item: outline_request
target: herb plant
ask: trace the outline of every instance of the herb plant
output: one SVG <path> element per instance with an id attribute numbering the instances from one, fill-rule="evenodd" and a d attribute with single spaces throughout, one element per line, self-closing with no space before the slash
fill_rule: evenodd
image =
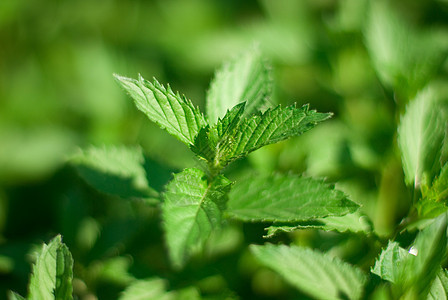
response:
<path id="1" fill-rule="evenodd" d="M 446 105 L 440 92 L 431 80 L 446 52 L 435 36 L 424 35 L 431 49 L 427 54 L 415 41 L 424 36 L 398 22 L 382 1 L 372 6 L 365 30 L 365 42 L 375 70 L 386 92 L 392 93 L 398 107 L 396 135 L 396 149 L 402 164 L 391 177 L 404 177 L 403 193 L 411 199 L 408 209 L 392 229 L 382 232 L 364 211 L 362 205 L 351 198 L 343 189 L 343 183 L 329 184 L 326 179 L 290 172 L 247 172 L 232 179 L 228 171 L 237 160 L 243 160 L 256 150 L 303 134 L 331 117 L 333 113 L 319 113 L 305 105 L 282 106 L 273 104 L 270 66 L 255 47 L 224 65 L 216 74 L 207 93 L 205 114 L 187 98 L 155 80 L 147 81 L 141 75 L 136 79 L 115 75 L 116 80 L 132 98 L 136 106 L 147 118 L 183 143 L 197 158 L 194 166 L 174 173 L 161 189 L 148 179 L 144 153 L 140 147 L 118 146 L 89 147 L 79 151 L 70 160 L 80 177 L 95 191 L 152 208 L 152 213 L 159 216 L 166 253 L 170 264 L 165 271 L 139 277 L 123 271 L 121 300 L 144 299 L 237 299 L 245 297 L 230 290 L 224 293 L 204 293 L 200 280 L 175 281 L 177 277 L 187 278 L 192 266 L 207 264 L 208 253 L 233 242 L 226 239 L 226 229 L 232 224 L 263 227 L 266 235 L 248 243 L 247 252 L 258 267 L 263 266 L 298 292 L 292 296 L 325 299 L 448 299 L 447 236 L 448 167 L 446 146 L 447 128 Z M 73 261 L 71 254 L 59 235 L 38 251 L 29 284 L 28 299 L 72 299 Z M 305 234 L 313 229 L 329 240 L 343 234 L 359 236 L 370 248 L 365 256 L 354 262 L 339 256 L 337 247 L 295 243 L 284 236 Z M 122 261 L 113 261 L 112 267 L 123 270 Z M 10 291 L 10 299 L 24 299 L 19 294 Z M 232 261 L 231 273 L 237 269 L 237 262 Z M 231 274 L 221 275 L 230 281 Z M 213 269 L 211 273 L 226 272 Z M 391 36 L 383 35 L 390 30 Z M 403 46 L 407 54 L 402 55 Z"/>

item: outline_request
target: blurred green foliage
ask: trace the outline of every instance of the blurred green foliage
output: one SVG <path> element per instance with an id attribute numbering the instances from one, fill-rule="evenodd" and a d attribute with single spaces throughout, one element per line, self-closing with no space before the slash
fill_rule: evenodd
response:
<path id="1" fill-rule="evenodd" d="M 161 232 L 159 211 L 144 201 L 124 200 L 96 190 L 81 180 L 75 169 L 65 162 L 80 148 L 89 145 L 142 145 L 144 164 L 150 186 L 161 192 L 172 172 L 199 164 L 180 143 L 146 120 L 114 80 L 113 73 L 136 77 L 137 73 L 169 83 L 203 109 L 206 88 L 215 68 L 226 60 L 257 43 L 274 66 L 275 96 L 271 101 L 284 104 L 308 103 L 319 111 L 333 111 L 335 115 L 333 119 L 301 137 L 259 150 L 226 171 L 231 179 L 243 177 L 247 170 L 293 172 L 328 178 L 360 205 L 373 222 L 377 236 L 388 236 L 408 210 L 413 197 L 406 189 L 396 138 L 398 120 L 407 103 L 424 85 L 429 84 L 439 93 L 446 107 L 448 79 L 448 2 L 444 0 L 400 0 L 384 5 L 365 0 L 286 0 L 268 1 L 144 0 L 56 1 L 1 0 L 0 9 L 0 299 L 10 289 L 25 295 L 34 247 L 60 233 L 74 257 L 74 291 L 78 299 L 114 299 L 133 280 L 155 276 L 166 278 L 168 289 L 184 288 L 194 283 L 205 299 L 282 299 L 301 296 L 271 271 L 260 267 L 246 249 L 249 243 L 262 243 L 264 224 L 229 223 L 221 234 L 214 237 L 203 257 L 197 257 L 180 273 L 170 269 Z M 339 234 L 310 229 L 281 235 L 278 239 L 325 250 L 368 270 L 383 245 L 356 234 Z M 442 158 L 447 159 L 446 137 Z M 401 238 L 405 242 L 411 238 L 405 234 Z"/>

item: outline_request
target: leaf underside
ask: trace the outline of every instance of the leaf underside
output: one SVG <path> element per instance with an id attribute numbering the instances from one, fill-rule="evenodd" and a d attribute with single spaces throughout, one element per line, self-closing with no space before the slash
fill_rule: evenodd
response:
<path id="1" fill-rule="evenodd" d="M 341 216 L 356 211 L 359 205 L 347 199 L 346 195 L 342 192 L 321 180 L 290 174 L 284 175 L 277 174 L 273 175 L 256 175 L 252 176 L 246 180 L 242 180 L 236 183 L 229 194 L 229 199 L 227 211 L 230 217 L 246 221 L 267 221 L 288 222 L 308 220 L 329 216 Z"/>
<path id="2" fill-rule="evenodd" d="M 251 245 L 252 252 L 259 261 L 279 274 L 287 281 L 295 287 L 304 292 L 317 299 L 360 299 L 363 292 L 363 287 L 366 281 L 366 276 L 359 269 L 344 262 L 336 257 L 306 248 L 294 246 L 278 245 L 267 244 L 263 246 Z"/>
<path id="3" fill-rule="evenodd" d="M 221 216 L 227 201 L 227 194 L 230 188 L 230 181 L 223 176 L 219 176 L 209 183 L 203 171 L 196 169 L 186 169 L 179 174 L 175 174 L 173 179 L 167 186 L 162 207 L 162 215 L 165 234 L 171 260 L 174 267 L 181 268 L 185 263 L 187 259 L 193 252 L 201 250 L 205 242 L 208 238 L 212 230 L 219 230 L 221 223 Z"/>

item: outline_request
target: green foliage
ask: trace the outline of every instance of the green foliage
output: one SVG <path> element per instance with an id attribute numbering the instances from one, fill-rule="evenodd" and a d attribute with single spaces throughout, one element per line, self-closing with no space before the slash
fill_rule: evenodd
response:
<path id="1" fill-rule="evenodd" d="M 371 233 L 372 229 L 366 216 L 362 216 L 359 212 L 348 214 L 341 216 L 330 216 L 322 218 L 318 218 L 306 221 L 294 222 L 292 224 L 284 223 L 279 223 L 277 222 L 266 228 L 267 233 L 265 237 L 272 237 L 281 232 L 292 232 L 301 229 L 309 229 L 313 228 L 328 231 L 362 233 L 366 234 Z"/>
<path id="2" fill-rule="evenodd" d="M 447 246 L 448 177 L 447 102 L 448 96 L 447 39 L 448 11 L 446 1 L 406 0 L 276 1 L 101 1 L 100 5 L 84 1 L 41 2 L 0 0 L 0 55 L 0 211 L 0 299 L 269 299 L 448 299 Z M 228 59 L 210 82 L 215 66 Z M 111 74 L 135 74 L 142 72 L 136 79 Z M 47 245 L 34 245 L 60 233 Z"/>
<path id="3" fill-rule="evenodd" d="M 49 244 L 43 244 L 42 248 L 38 254 L 29 283 L 29 290 L 28 299 L 51 299 L 60 300 L 73 299 L 72 293 L 73 291 L 72 283 L 73 275 L 73 259 L 71 254 L 66 245 L 61 242 L 61 236 L 57 235 Z M 16 293 L 11 292 L 10 295 L 11 299 L 24 299 Z"/>
<path id="4" fill-rule="evenodd" d="M 426 89 L 418 94 L 415 99 L 410 102 L 407 107 L 405 113 L 401 119 L 398 131 L 398 141 L 402 154 L 403 166 L 407 184 L 413 184 L 417 187 L 429 184 L 434 176 L 440 169 L 440 153 L 445 135 L 446 125 L 446 116 L 443 111 L 441 105 L 438 101 L 434 92 L 430 89 Z"/>
<path id="5" fill-rule="evenodd" d="M 149 187 L 146 171 L 143 167 L 144 159 L 142 149 L 133 147 L 94 147 L 92 146 L 84 150 L 81 150 L 73 156 L 71 161 L 75 166 L 81 177 L 90 185 L 101 192 L 126 198 L 146 198 L 157 195 L 155 191 Z"/>
<path id="6" fill-rule="evenodd" d="M 415 29 L 400 18 L 387 1 L 372 1 L 368 21 L 365 30 L 367 48 L 372 58 L 373 65 L 384 84 L 391 87 L 405 97 L 413 96 L 428 83 L 429 80 L 446 57 L 447 45 L 441 40 L 446 39 L 446 34 L 435 31 L 421 32 L 422 30 Z"/>
<path id="7" fill-rule="evenodd" d="M 276 245 L 269 244 L 262 246 L 252 246 L 251 249 L 257 259 L 263 264 L 276 271 L 291 284 L 317 299 L 361 299 L 363 292 L 363 287 L 366 282 L 366 276 L 357 268 L 329 255 L 314 251 L 308 248 L 302 248 L 295 246 Z"/>
<path id="8" fill-rule="evenodd" d="M 192 299 L 200 299 L 197 291 L 193 288 L 187 288 L 177 291 L 166 291 L 167 282 L 165 280 L 158 278 L 151 278 L 144 280 L 138 280 L 129 285 L 123 292 L 119 299 L 120 300 L 159 300 Z"/>
<path id="9" fill-rule="evenodd" d="M 206 176 L 201 170 L 195 169 L 185 169 L 184 171 L 176 175 L 171 182 L 167 185 L 162 208 L 162 214 L 168 247 L 170 251 L 170 255 L 172 262 L 175 267 L 182 267 L 193 250 L 200 250 L 212 231 L 218 230 L 221 226 L 222 212 L 224 210 L 227 200 L 227 195 L 230 188 L 230 181 L 222 176 L 215 177 L 212 182 L 208 182 Z"/>
<path id="10" fill-rule="evenodd" d="M 312 128 L 319 123 L 329 118 L 331 114 L 318 113 L 314 111 L 310 111 L 306 105 L 300 108 L 293 106 L 282 108 L 278 106 L 263 113 L 258 114 L 244 118 L 245 104 L 243 103 L 236 106 L 225 115 L 223 119 L 219 119 L 217 124 L 212 127 L 205 127 L 199 132 L 192 150 L 199 156 L 204 159 L 209 163 L 211 170 L 220 170 L 234 160 L 246 156 L 251 152 L 256 150 L 264 146 L 282 141 L 291 137 L 300 135 Z"/>
<path id="11" fill-rule="evenodd" d="M 145 113 L 150 120 L 156 123 L 187 145 L 194 143 L 194 139 L 200 129 L 204 126 L 206 122 L 203 116 L 190 100 L 173 92 L 170 87 L 166 88 L 156 80 L 152 83 L 140 76 L 137 80 L 115 75 L 115 77 L 122 86 L 129 94 L 133 98 L 138 109 Z"/>
<path id="12" fill-rule="evenodd" d="M 359 205 L 347 199 L 345 194 L 320 180 L 288 174 L 289 175 L 281 175 L 277 174 L 272 176 L 252 176 L 246 180 L 236 183 L 229 195 L 228 214 L 233 218 L 248 221 L 271 221 L 290 222 L 307 220 L 329 216 L 341 216 L 356 211 Z"/>
<path id="13" fill-rule="evenodd" d="M 258 47 L 245 53 L 233 61 L 226 64 L 216 72 L 215 78 L 212 82 L 207 95 L 207 115 L 212 123 L 217 122 L 219 118 L 223 118 L 227 111 L 239 103 L 244 101 L 246 104 L 245 114 L 249 114 L 262 109 L 270 104 L 271 86 L 271 80 L 269 72 L 269 67 L 262 56 Z"/>

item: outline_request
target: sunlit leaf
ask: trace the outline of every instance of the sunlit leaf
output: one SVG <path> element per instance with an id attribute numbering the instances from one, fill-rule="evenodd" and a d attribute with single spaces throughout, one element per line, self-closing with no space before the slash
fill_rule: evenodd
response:
<path id="1" fill-rule="evenodd" d="M 194 106 L 191 101 L 184 97 L 174 93 L 169 86 L 166 88 L 155 79 L 152 83 L 139 76 L 138 80 L 115 75 L 116 78 L 134 100 L 135 104 L 139 110 L 146 114 L 149 119 L 168 131 L 171 134 L 187 145 L 194 143 L 195 137 L 201 128 L 205 126 L 206 122 L 202 114 L 197 107 Z"/>
<path id="2" fill-rule="evenodd" d="M 304 177 L 291 174 L 285 175 L 276 174 L 271 176 L 252 176 L 248 179 L 237 182 L 230 192 L 227 212 L 233 218 L 249 221 L 289 221 L 287 222 L 306 220 L 329 216 L 339 216 L 354 212 L 358 209 L 359 205 L 347 199 L 346 195 L 332 186 L 321 180 Z"/>
<path id="3" fill-rule="evenodd" d="M 294 136 L 298 136 L 309 130 L 321 122 L 332 116 L 328 113 L 318 113 L 314 110 L 310 110 L 307 105 L 298 108 L 294 105 L 283 108 L 279 106 L 261 113 L 246 117 L 244 116 L 245 104 L 243 103 L 232 108 L 215 126 L 203 128 L 195 140 L 195 145 L 191 148 L 197 155 L 208 161 L 211 168 L 219 170 L 224 167 L 233 160 L 243 157 L 256 150 L 264 146 L 282 141 Z"/>
<path id="4" fill-rule="evenodd" d="M 230 181 L 222 176 L 219 176 L 209 183 L 204 172 L 197 169 L 186 169 L 179 174 L 175 174 L 173 179 L 167 186 L 162 207 L 162 215 L 165 234 L 171 260 L 174 266 L 178 268 L 182 267 L 185 263 L 187 259 L 193 252 L 201 249 L 212 231 L 220 228 L 221 224 L 222 211 L 224 210 L 227 200 L 227 194 L 230 188 Z"/>
<path id="5" fill-rule="evenodd" d="M 375 274 L 379 276 L 383 279 L 394 283 L 397 279 L 399 280 L 401 266 L 403 263 L 404 258 L 410 255 L 405 249 L 401 248 L 397 242 L 389 241 L 387 248 L 382 251 L 379 257 L 376 261 L 374 266 L 371 271 Z"/>
<path id="6" fill-rule="evenodd" d="M 72 293 L 73 263 L 72 257 L 66 245 L 61 242 L 61 236 L 56 236 L 48 245 L 44 244 L 41 251 L 38 255 L 35 265 L 33 267 L 33 273 L 30 280 L 29 289 L 29 294 L 28 299 L 38 300 L 41 299 L 51 299 L 60 300 L 73 299 Z"/>

